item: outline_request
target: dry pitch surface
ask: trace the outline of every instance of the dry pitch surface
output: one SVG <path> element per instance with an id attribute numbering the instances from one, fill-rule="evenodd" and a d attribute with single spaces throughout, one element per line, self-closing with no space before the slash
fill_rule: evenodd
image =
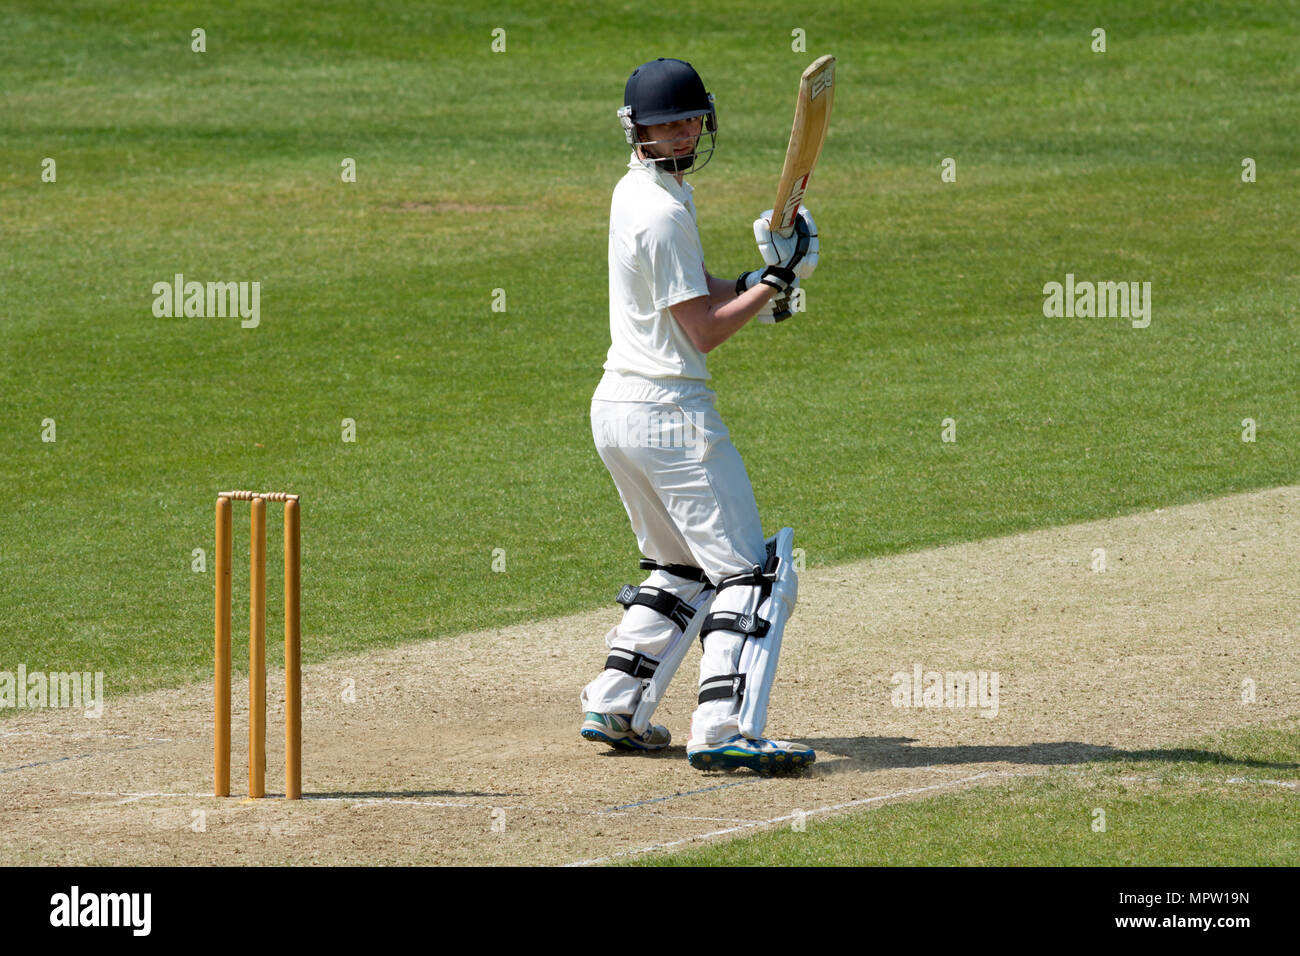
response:
<path id="1" fill-rule="evenodd" d="M 763 779 L 747 772 L 705 775 L 691 769 L 683 756 L 699 655 L 689 657 L 655 720 L 668 724 L 677 743 L 661 756 L 623 755 L 580 739 L 578 692 L 603 659 L 602 636 L 620 612 L 615 606 L 578 616 L 445 639 L 307 668 L 304 681 L 304 801 L 212 798 L 210 683 L 111 701 L 98 721 L 67 711 L 21 711 L 0 724 L 0 864 L 552 864 L 601 860 L 785 825 L 796 810 L 821 814 L 927 796 L 1118 753 L 1141 752 L 1224 728 L 1294 716 L 1300 683 L 1294 544 L 1300 537 L 1300 488 L 1292 486 L 1133 516 L 804 572 L 799 606 L 788 632 L 767 732 L 810 742 L 820 754 L 815 768 L 798 779 Z M 997 716 L 989 719 L 974 709 L 901 709 L 891 705 L 891 674 L 923 669 L 997 671 L 1000 678 Z M 282 788 L 281 680 L 270 678 L 268 787 Z M 245 785 L 246 692 L 237 680 L 233 786 Z M 1256 702 L 1243 704 L 1242 682 L 1255 681 Z M 1106 571 L 1092 570 L 1097 548 L 1106 549 Z"/>

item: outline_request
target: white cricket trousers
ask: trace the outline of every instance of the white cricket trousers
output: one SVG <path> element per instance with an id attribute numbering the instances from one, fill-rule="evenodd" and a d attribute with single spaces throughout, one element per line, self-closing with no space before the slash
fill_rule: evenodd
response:
<path id="1" fill-rule="evenodd" d="M 715 394 L 702 383 L 606 373 L 590 405 L 593 439 L 621 497 L 642 555 L 660 564 L 682 564 L 702 568 L 712 584 L 765 562 L 765 541 L 752 487 L 743 463 L 715 407 Z M 660 659 L 680 632 L 671 620 L 647 608 L 634 606 L 606 637 L 606 643 Z M 607 668 L 581 692 L 584 711 L 630 714 L 638 704 L 643 681 L 621 671 Z M 739 733 L 736 699 L 699 704 L 692 720 L 691 742 L 697 746 L 717 742 Z M 700 680 L 735 673 L 744 637 L 716 630 L 708 636 L 700 668 Z M 695 606 L 705 585 L 656 570 L 643 583 L 668 590 Z M 757 611 L 757 591 L 749 612 Z"/>

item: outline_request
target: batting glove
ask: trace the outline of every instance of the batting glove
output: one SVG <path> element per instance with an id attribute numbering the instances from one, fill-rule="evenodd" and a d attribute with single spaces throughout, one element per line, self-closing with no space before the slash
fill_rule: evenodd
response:
<path id="1" fill-rule="evenodd" d="M 765 211 L 753 224 L 754 235 L 761 255 L 767 265 L 778 265 L 793 269 L 800 278 L 810 278 L 818 263 L 820 246 L 817 228 L 808 210 L 801 206 L 795 220 L 795 231 L 788 238 L 772 233 L 769 220 L 773 214 L 772 210 Z"/>
<path id="2" fill-rule="evenodd" d="M 789 285 L 766 302 L 754 316 L 757 321 L 766 324 L 771 324 L 782 321 L 791 316 L 791 299 L 795 290 L 799 288 L 799 280 L 796 276 Z M 739 296 L 747 289 L 763 281 L 762 276 L 770 270 L 755 270 L 741 275 L 736 282 L 736 292 Z"/>

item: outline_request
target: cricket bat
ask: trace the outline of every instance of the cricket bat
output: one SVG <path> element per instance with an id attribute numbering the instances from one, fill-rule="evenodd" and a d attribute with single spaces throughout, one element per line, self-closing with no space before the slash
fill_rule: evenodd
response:
<path id="1" fill-rule="evenodd" d="M 773 208 L 773 217 L 769 224 L 773 232 L 787 238 L 793 233 L 795 221 L 810 178 L 826 138 L 834 95 L 835 56 L 826 55 L 817 59 L 802 73 L 792 130 Z"/>

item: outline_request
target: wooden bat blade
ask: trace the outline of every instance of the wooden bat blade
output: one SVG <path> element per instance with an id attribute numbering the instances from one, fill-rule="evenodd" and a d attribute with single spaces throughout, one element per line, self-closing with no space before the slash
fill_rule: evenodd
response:
<path id="1" fill-rule="evenodd" d="M 834 95 L 835 56 L 825 55 L 816 60 L 802 74 L 792 130 L 773 208 L 772 231 L 786 237 L 792 233 L 799 208 L 826 138 Z"/>

